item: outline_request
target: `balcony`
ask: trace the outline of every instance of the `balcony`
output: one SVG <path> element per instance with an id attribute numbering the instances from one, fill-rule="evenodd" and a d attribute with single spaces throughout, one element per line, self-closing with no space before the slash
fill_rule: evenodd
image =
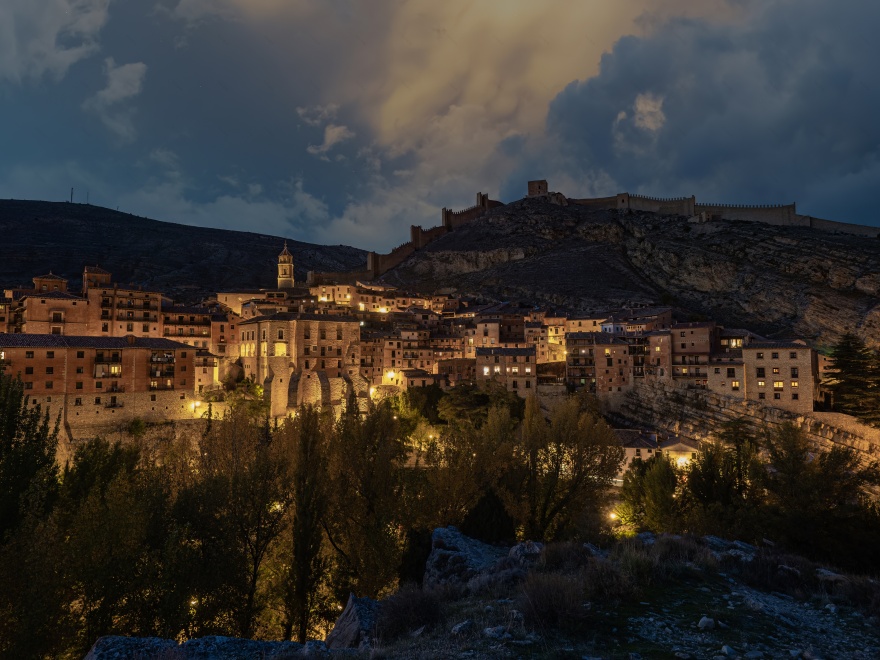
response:
<path id="1" fill-rule="evenodd" d="M 105 408 L 123 408 L 124 404 L 120 402 L 109 402 L 104 405 Z"/>
<path id="2" fill-rule="evenodd" d="M 121 364 L 122 360 L 121 355 L 112 355 L 108 356 L 100 354 L 98 354 L 95 359 L 95 365 L 104 364 Z"/>
<path id="3" fill-rule="evenodd" d="M 105 389 L 104 391 L 110 393 L 124 393 L 125 391 L 125 387 L 123 386 L 116 385 Z"/>
<path id="4" fill-rule="evenodd" d="M 173 355 L 165 354 L 167 355 L 155 355 L 155 354 L 151 356 L 150 361 L 152 363 L 175 363 L 175 359 Z"/>
<path id="5" fill-rule="evenodd" d="M 167 391 L 174 390 L 174 384 L 156 383 L 151 383 L 149 389 L 151 391 Z"/>
<path id="6" fill-rule="evenodd" d="M 174 369 L 171 370 L 162 370 L 164 371 L 151 370 L 149 374 L 151 378 L 174 378 Z"/>
<path id="7" fill-rule="evenodd" d="M 122 376 L 122 372 L 121 367 L 112 368 L 112 366 L 108 367 L 100 365 L 96 365 L 94 372 L 94 376 L 96 379 L 113 378 L 118 378 Z"/>
<path id="8" fill-rule="evenodd" d="M 693 370 L 689 369 L 685 374 L 679 371 L 673 371 L 673 378 L 707 378 L 709 373 L 705 371 Z"/>

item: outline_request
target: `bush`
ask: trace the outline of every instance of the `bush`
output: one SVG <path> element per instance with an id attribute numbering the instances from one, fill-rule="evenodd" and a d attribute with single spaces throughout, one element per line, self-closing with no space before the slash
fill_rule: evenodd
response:
<path id="1" fill-rule="evenodd" d="M 664 570 L 658 560 L 644 544 L 636 540 L 624 540 L 615 547 L 612 553 L 612 557 L 618 564 L 621 571 L 635 587 L 642 588 L 652 585 L 665 577 Z"/>
<path id="2" fill-rule="evenodd" d="M 633 596 L 634 592 L 633 584 L 628 577 L 621 572 L 617 565 L 605 559 L 592 559 L 582 568 L 581 577 L 586 597 L 590 600 L 606 603 L 616 604 Z"/>
<path id="3" fill-rule="evenodd" d="M 590 555 L 584 548 L 582 544 L 574 542 L 559 542 L 545 545 L 541 553 L 538 566 L 545 571 L 556 571 L 573 572 L 589 563 Z"/>
<path id="4" fill-rule="evenodd" d="M 584 606 L 583 591 L 581 581 L 575 577 L 555 572 L 551 573 L 530 573 L 523 584 L 518 602 L 518 607 L 530 625 L 540 627 L 566 627 L 585 619 L 587 611 Z"/>
<path id="5" fill-rule="evenodd" d="M 377 624 L 377 630 L 380 637 L 386 641 L 397 638 L 406 633 L 424 626 L 433 626 L 441 620 L 441 613 L 439 599 L 432 593 L 427 593 L 414 584 L 406 584 L 396 593 L 380 602 Z"/>

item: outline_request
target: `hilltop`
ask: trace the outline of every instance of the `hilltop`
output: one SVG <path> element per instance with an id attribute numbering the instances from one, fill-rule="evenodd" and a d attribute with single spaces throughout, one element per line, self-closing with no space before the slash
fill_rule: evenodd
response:
<path id="1" fill-rule="evenodd" d="M 425 291 L 448 286 L 502 300 L 520 299 L 583 310 L 610 309 L 630 304 L 657 302 L 672 304 L 690 314 L 711 318 L 731 327 L 745 327 L 774 338 L 801 337 L 820 347 L 832 343 L 845 331 L 854 330 L 874 346 L 880 345 L 880 239 L 795 226 L 778 226 L 756 222 L 699 218 L 638 211 L 597 210 L 575 205 L 561 206 L 537 196 L 488 210 L 484 215 L 434 240 L 380 278 L 387 283 Z"/>
<path id="2" fill-rule="evenodd" d="M 0 200 L 0 287 L 30 284 L 31 277 L 51 271 L 70 280 L 72 290 L 78 287 L 84 265 L 96 264 L 109 271 L 120 284 L 131 283 L 173 295 L 178 300 L 198 300 L 207 293 L 225 289 L 271 287 L 276 280 L 277 256 L 286 238 L 256 233 L 189 226 L 145 218 L 93 205 L 58 202 Z M 288 239 L 288 247 L 293 254 L 297 280 L 304 281 L 308 270 L 347 270 L 363 262 L 365 252 L 346 246 L 323 246 Z"/>

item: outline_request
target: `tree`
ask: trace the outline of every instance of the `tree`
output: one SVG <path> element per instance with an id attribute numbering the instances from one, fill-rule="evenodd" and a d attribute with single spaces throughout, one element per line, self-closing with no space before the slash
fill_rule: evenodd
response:
<path id="1" fill-rule="evenodd" d="M 28 408 L 23 382 L 19 379 L 0 373 L 0 542 L 19 525 L 25 513 L 23 503 L 27 497 L 30 506 L 48 507 L 56 488 L 58 473 L 55 457 L 57 445 L 58 420 L 51 426 L 48 410 L 44 413 L 39 405 Z"/>
<path id="2" fill-rule="evenodd" d="M 309 405 L 299 409 L 295 418 L 287 421 L 279 433 L 278 441 L 283 442 L 292 464 L 290 479 L 292 490 L 291 506 L 288 513 L 289 523 L 282 552 L 286 569 L 282 577 L 282 595 L 284 607 L 284 637 L 289 640 L 295 632 L 297 641 L 305 643 L 312 628 L 318 589 L 326 577 L 327 565 L 322 549 L 327 510 L 327 502 L 330 486 L 328 475 L 329 430 L 325 426 L 319 410 Z"/>
<path id="3" fill-rule="evenodd" d="M 672 461 L 664 455 L 652 459 L 651 463 L 645 472 L 643 481 L 644 495 L 644 516 L 643 523 L 646 528 L 656 533 L 677 531 L 678 519 L 680 506 L 677 499 L 678 476 Z"/>
<path id="4" fill-rule="evenodd" d="M 526 401 L 526 408 L 514 454 L 520 479 L 507 489 L 506 497 L 527 538 L 549 540 L 571 532 L 570 523 L 590 506 L 599 509 L 624 457 L 624 452 L 610 427 L 599 417 L 581 408 L 577 399 L 570 397 L 556 406 L 551 415 L 549 427 L 543 416 L 536 397 L 530 396 Z"/>
<path id="5" fill-rule="evenodd" d="M 853 333 L 845 333 L 835 346 L 832 353 L 832 366 L 829 372 L 828 386 L 832 393 L 835 409 L 860 418 L 870 423 L 877 423 L 880 419 L 880 373 L 876 355 L 867 348 L 863 340 Z"/>

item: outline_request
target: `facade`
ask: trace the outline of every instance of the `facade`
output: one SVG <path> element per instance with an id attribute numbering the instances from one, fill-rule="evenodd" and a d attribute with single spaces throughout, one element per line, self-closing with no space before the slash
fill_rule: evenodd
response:
<path id="1" fill-rule="evenodd" d="M 277 279 L 277 288 L 281 290 L 294 288 L 295 283 L 293 257 L 287 247 L 287 242 L 285 241 L 283 249 L 279 255 L 277 268 L 278 272 Z"/>
<path id="2" fill-rule="evenodd" d="M 275 417 L 284 416 L 301 404 L 311 403 L 335 406 L 343 406 L 351 389 L 359 396 L 367 397 L 368 383 L 360 374 L 360 322 L 353 317 L 294 313 L 279 313 L 244 321 L 239 324 L 239 353 L 244 375 L 263 387 L 270 404 L 270 414 Z"/>
<path id="3" fill-rule="evenodd" d="M 74 432 L 81 428 L 99 425 L 127 423 L 136 418 L 152 421 L 192 418 L 195 381 L 195 351 L 186 345 L 160 338 L 73 336 L 46 334 L 0 334 L 0 357 L 6 372 L 22 378 L 29 405 L 39 404 L 53 416 L 61 412 L 63 432 Z"/>
<path id="4" fill-rule="evenodd" d="M 476 381 L 482 381 L 493 380 L 502 384 L 507 389 L 518 394 L 524 398 L 536 391 L 537 381 L 536 358 L 534 347 L 524 348 L 490 348 L 476 348 Z"/>

